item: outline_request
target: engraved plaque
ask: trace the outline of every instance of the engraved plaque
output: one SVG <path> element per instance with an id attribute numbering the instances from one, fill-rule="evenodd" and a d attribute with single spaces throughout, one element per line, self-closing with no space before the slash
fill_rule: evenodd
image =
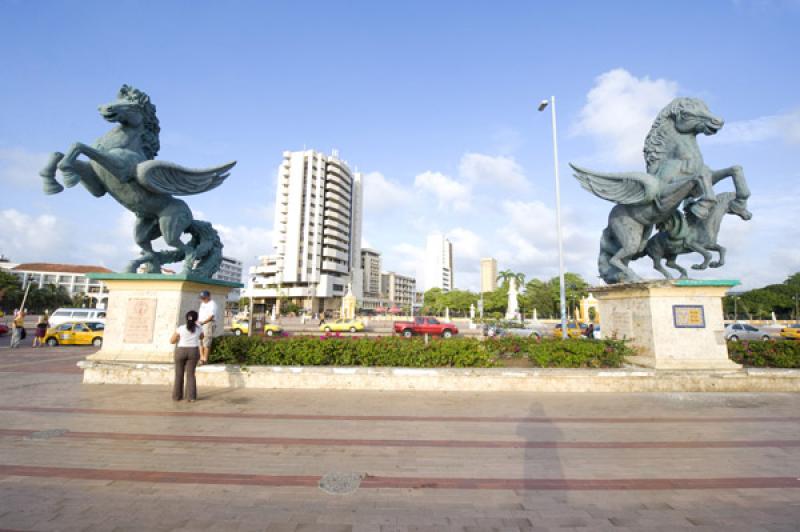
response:
<path id="1" fill-rule="evenodd" d="M 677 328 L 705 328 L 704 306 L 700 305 L 673 305 L 673 312 L 674 326 Z"/>
<path id="2" fill-rule="evenodd" d="M 140 344 L 147 343 L 151 343 L 153 340 L 156 310 L 156 299 L 152 298 L 133 298 L 128 300 L 127 304 L 123 337 L 123 343 L 135 343 Z"/>

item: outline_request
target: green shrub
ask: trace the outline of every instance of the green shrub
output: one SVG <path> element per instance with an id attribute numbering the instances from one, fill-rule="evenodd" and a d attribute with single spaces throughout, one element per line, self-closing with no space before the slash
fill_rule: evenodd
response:
<path id="1" fill-rule="evenodd" d="M 766 341 L 750 342 L 745 341 L 741 342 L 728 342 L 728 350 L 730 359 L 737 363 L 752 367 L 795 368 L 800 368 L 800 342 L 794 341 Z"/>
<path id="2" fill-rule="evenodd" d="M 218 363 L 255 365 L 392 366 L 428 368 L 437 367 L 491 367 L 493 363 L 492 357 L 476 340 L 464 338 L 432 339 L 426 345 L 423 338 L 378 337 L 374 338 L 352 337 L 332 337 L 326 338 L 310 337 L 271 338 L 226 336 L 216 338 L 210 361 Z"/>
<path id="3" fill-rule="evenodd" d="M 376 366 L 429 368 L 440 367 L 492 367 L 499 359 L 527 357 L 533 366 L 553 368 L 584 368 L 621 367 L 625 356 L 634 353 L 621 341 L 605 340 L 599 341 L 522 338 L 504 337 L 482 341 L 472 338 L 431 339 L 427 345 L 422 337 L 407 338 L 395 337 L 366 338 L 362 337 L 325 338 L 313 337 L 269 338 L 240 336 L 227 336 L 215 338 L 210 362 L 218 363 L 251 365 Z"/>
<path id="4" fill-rule="evenodd" d="M 537 367 L 560 368 L 590 368 L 619 367 L 623 365 L 625 356 L 636 354 L 624 341 L 614 340 L 553 339 L 545 338 L 541 339 L 520 337 L 501 337 L 487 339 L 485 343 L 486 349 L 496 357 L 520 358 L 526 356 L 533 366 Z"/>

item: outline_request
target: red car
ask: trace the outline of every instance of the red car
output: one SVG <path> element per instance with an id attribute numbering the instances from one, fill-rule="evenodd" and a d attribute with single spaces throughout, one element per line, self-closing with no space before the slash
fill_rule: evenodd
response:
<path id="1" fill-rule="evenodd" d="M 9 327 L 4 324 L 0 323 L 0 336 L 7 334 L 9 331 Z"/>
<path id="2" fill-rule="evenodd" d="M 415 334 L 425 334 L 441 336 L 446 339 L 458 333 L 457 327 L 451 323 L 440 323 L 437 318 L 431 317 L 416 317 L 413 322 L 408 321 L 404 322 L 394 322 L 394 332 L 402 335 L 406 337 L 410 337 Z"/>

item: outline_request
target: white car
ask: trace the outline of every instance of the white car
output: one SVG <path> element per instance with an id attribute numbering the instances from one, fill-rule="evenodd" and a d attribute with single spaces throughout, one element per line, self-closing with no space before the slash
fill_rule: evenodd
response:
<path id="1" fill-rule="evenodd" d="M 106 309 L 72 308 L 59 308 L 49 316 L 48 320 L 51 327 L 55 327 L 61 324 L 69 322 L 81 322 L 88 321 L 105 323 Z"/>
<path id="2" fill-rule="evenodd" d="M 769 334 L 763 330 L 748 324 L 738 323 L 728 325 L 725 329 L 725 339 L 730 341 L 751 340 L 759 340 L 766 341 L 770 339 Z"/>

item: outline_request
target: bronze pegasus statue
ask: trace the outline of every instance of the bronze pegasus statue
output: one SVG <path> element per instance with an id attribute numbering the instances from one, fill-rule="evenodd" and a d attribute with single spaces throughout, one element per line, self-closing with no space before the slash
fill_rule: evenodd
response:
<path id="1" fill-rule="evenodd" d="M 654 227 L 661 227 L 671 219 L 682 203 L 695 220 L 706 221 L 713 212 L 716 224 L 727 210 L 716 209 L 717 199 L 713 186 L 724 178 L 731 177 L 736 191 L 733 205 L 742 212 L 746 211 L 746 201 L 750 193 L 742 168 L 736 165 L 714 171 L 705 164 L 696 138 L 698 134 L 714 135 L 723 127 L 724 121 L 710 112 L 704 101 L 694 98 L 676 98 L 659 112 L 646 138 L 644 149 L 646 172 L 605 173 L 593 171 L 571 164 L 576 178 L 584 188 L 599 197 L 617 204 L 610 211 L 608 225 L 602 233 L 598 263 L 601 278 L 609 284 L 640 281 L 639 277 L 629 266 L 629 262 L 645 255 L 647 244 Z M 710 259 L 703 262 L 708 266 Z M 718 225 L 712 232 L 718 232 Z"/>
<path id="2" fill-rule="evenodd" d="M 161 265 L 183 261 L 183 273 L 209 279 L 220 267 L 223 246 L 216 231 L 209 222 L 194 220 L 190 209 L 185 202 L 172 196 L 198 194 L 216 188 L 224 182 L 236 161 L 209 169 L 190 169 L 170 162 L 154 160 L 160 148 L 159 139 L 160 128 L 155 106 L 145 92 L 128 85 L 122 85 L 115 101 L 99 106 L 99 112 L 105 120 L 119 125 L 98 139 L 93 146 L 77 142 L 65 153 L 53 153 L 40 174 L 44 180 L 44 193 L 58 194 L 65 188 L 55 180 L 56 169 L 60 170 L 65 187 L 73 187 L 80 183 L 94 196 L 99 197 L 108 194 L 136 215 L 134 237 L 143 254 L 128 264 L 126 271 L 133 273 L 143 266 L 146 273 L 161 273 Z M 172 251 L 154 251 L 152 241 L 162 236 Z M 180 239 L 184 232 L 192 236 L 187 244 Z M 89 160 L 78 160 L 82 154 Z"/>

